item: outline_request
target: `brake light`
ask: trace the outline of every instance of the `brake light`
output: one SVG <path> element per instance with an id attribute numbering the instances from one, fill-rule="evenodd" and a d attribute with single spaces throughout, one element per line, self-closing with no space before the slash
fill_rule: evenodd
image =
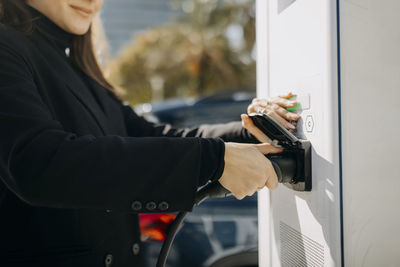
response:
<path id="1" fill-rule="evenodd" d="M 140 224 L 141 235 L 143 241 L 151 239 L 157 241 L 164 241 L 166 236 L 166 231 L 170 223 L 175 219 L 176 215 L 174 214 L 139 214 Z"/>

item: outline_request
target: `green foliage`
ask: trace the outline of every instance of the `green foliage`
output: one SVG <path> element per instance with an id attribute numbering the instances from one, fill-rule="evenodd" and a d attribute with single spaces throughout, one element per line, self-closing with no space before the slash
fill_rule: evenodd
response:
<path id="1" fill-rule="evenodd" d="M 255 62 L 251 55 L 255 41 L 255 31 L 254 0 L 219 1 L 215 0 L 174 0 L 173 5 L 182 11 L 182 16 L 175 22 L 168 25 L 153 28 L 137 36 L 109 66 L 110 81 L 118 87 L 124 88 L 126 92 L 124 99 L 133 104 L 173 97 L 184 97 L 204 94 L 227 88 L 240 87 L 255 87 Z M 232 32 L 238 37 L 235 42 L 231 41 Z"/>

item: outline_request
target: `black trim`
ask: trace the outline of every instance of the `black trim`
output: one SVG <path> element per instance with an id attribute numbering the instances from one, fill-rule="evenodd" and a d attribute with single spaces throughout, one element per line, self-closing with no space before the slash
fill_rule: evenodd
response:
<path id="1" fill-rule="evenodd" d="M 342 162 L 343 164 L 342 151 L 342 123 L 341 116 L 342 112 L 341 101 L 341 64 L 340 57 L 341 59 L 340 40 L 340 0 L 337 0 L 336 14 L 337 24 L 337 62 L 338 84 L 338 111 L 339 143 L 339 183 L 340 205 L 340 228 L 341 260 L 341 266 L 343 267 L 345 266 L 344 261 L 344 243 L 343 208 L 343 167 Z"/>

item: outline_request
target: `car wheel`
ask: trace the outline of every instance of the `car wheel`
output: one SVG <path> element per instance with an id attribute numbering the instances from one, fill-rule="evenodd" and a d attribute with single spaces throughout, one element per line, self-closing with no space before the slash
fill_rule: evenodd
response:
<path id="1" fill-rule="evenodd" d="M 219 259 L 210 265 L 209 267 L 257 267 L 258 265 L 258 253 L 259 252 L 256 251 L 252 252 L 244 252 L 232 255 L 227 256 L 220 259 Z"/>

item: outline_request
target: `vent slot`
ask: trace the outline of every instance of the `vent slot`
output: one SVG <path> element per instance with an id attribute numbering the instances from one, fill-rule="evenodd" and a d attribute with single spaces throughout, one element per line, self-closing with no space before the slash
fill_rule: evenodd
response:
<path id="1" fill-rule="evenodd" d="M 280 221 L 280 229 L 281 263 L 282 267 L 324 267 L 324 246 L 304 235 L 288 225 Z"/>

